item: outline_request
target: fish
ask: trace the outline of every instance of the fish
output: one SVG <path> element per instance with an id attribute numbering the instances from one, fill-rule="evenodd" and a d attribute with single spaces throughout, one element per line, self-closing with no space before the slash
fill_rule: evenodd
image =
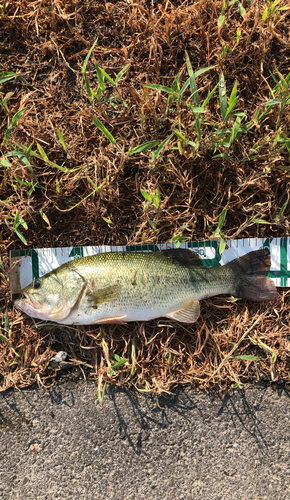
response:
<path id="1" fill-rule="evenodd" d="M 54 321 L 61 324 L 72 325 L 124 323 L 135 321 L 146 321 L 164 317 L 184 323 L 194 323 L 200 315 L 200 299 L 225 294 L 257 301 L 274 301 L 277 296 L 277 290 L 273 281 L 267 276 L 271 263 L 270 253 L 268 249 L 256 250 L 237 258 L 222 266 L 204 267 L 201 259 L 194 251 L 179 248 L 152 252 L 111 252 L 80 258 L 66 263 L 36 279 L 22 291 L 22 297 L 14 302 L 16 307 L 30 316 L 38 319 Z"/>

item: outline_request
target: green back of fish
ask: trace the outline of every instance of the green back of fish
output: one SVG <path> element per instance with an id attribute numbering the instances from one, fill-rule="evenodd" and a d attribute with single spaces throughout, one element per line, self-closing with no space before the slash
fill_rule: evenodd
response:
<path id="1" fill-rule="evenodd" d="M 155 307 L 169 301 L 173 303 L 189 297 L 198 299 L 218 293 L 230 293 L 234 274 L 224 266 L 223 278 L 221 281 L 221 268 L 207 268 L 202 266 L 202 261 L 190 251 L 169 250 L 159 252 L 149 253 L 144 252 L 128 253 L 117 252 L 107 253 L 81 258 L 65 264 L 58 269 L 58 273 L 66 273 L 73 269 L 77 271 L 88 283 L 92 299 L 96 305 L 119 298 L 123 303 L 141 302 L 143 308 L 145 302 L 147 307 Z"/>

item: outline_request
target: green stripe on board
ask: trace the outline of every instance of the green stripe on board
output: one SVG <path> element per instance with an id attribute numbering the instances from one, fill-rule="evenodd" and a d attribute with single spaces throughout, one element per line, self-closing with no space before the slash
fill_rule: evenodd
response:
<path id="1" fill-rule="evenodd" d="M 262 248 L 269 248 L 270 250 L 270 245 L 274 238 L 267 238 L 264 242 L 262 246 Z"/>
<path id="2" fill-rule="evenodd" d="M 133 245 L 128 247 L 124 247 L 126 248 L 126 252 L 137 252 L 146 251 L 150 251 L 154 252 L 155 251 L 159 251 L 159 249 L 157 245 L 149 244 L 144 244 L 142 245 Z"/>
<path id="3" fill-rule="evenodd" d="M 33 280 L 39 278 L 39 267 L 38 252 L 34 250 L 31 250 L 32 266 L 32 272 Z"/>
<path id="4" fill-rule="evenodd" d="M 280 253 L 280 269 L 276 271 L 270 271 L 268 274 L 269 277 L 280 281 L 280 287 L 286 287 L 290 279 L 290 270 L 287 269 L 288 263 L 287 246 L 290 242 L 287 236 L 282 238 L 262 238 L 263 242 L 261 248 L 270 248 L 272 243 L 277 250 L 274 251 Z M 219 253 L 219 240 L 209 240 L 203 241 L 187 242 L 186 247 L 190 248 L 203 258 L 202 262 L 204 267 L 216 266 L 220 266 L 221 255 Z M 32 276 L 34 280 L 40 277 L 39 264 L 39 249 L 19 249 L 10 251 L 10 257 L 22 258 L 30 255 L 32 264 Z M 75 258 L 84 257 L 84 247 L 72 247 L 74 248 L 42 249 L 42 255 L 45 259 L 47 250 L 54 251 L 55 255 L 60 251 L 61 255 Z M 144 244 L 144 243 L 126 247 L 124 245 L 123 250 L 127 252 L 131 252 L 150 251 L 154 252 L 159 251 L 159 247 L 155 244 Z M 235 241 L 235 246 L 244 248 L 246 244 L 252 247 L 251 249 L 257 248 L 258 240 L 253 238 L 252 240 L 244 239 Z M 214 258 L 207 258 L 207 249 L 211 249 L 210 254 L 213 253 Z M 228 244 L 231 249 L 234 244 L 230 239 Z"/>
<path id="5" fill-rule="evenodd" d="M 18 250 L 11 250 L 10 254 L 11 256 L 11 258 L 17 257 L 21 257 L 25 256 L 29 254 L 30 250 L 22 249 Z"/>
<path id="6" fill-rule="evenodd" d="M 194 249 L 194 251 L 204 258 L 202 263 L 204 267 L 220 266 L 221 255 L 219 254 L 218 249 L 219 241 L 217 240 L 207 240 L 209 241 L 193 242 L 189 242 L 187 243 L 188 247 Z M 205 258 L 206 257 L 206 253 L 205 248 L 213 248 L 215 252 L 215 257 L 211 259 Z"/>
<path id="7" fill-rule="evenodd" d="M 69 256 L 70 257 L 80 258 L 83 257 L 83 247 L 74 247 L 70 253 Z"/>
<path id="8" fill-rule="evenodd" d="M 287 238 L 281 238 L 280 245 L 280 254 L 281 266 L 280 268 L 283 275 L 281 278 L 281 286 L 286 288 L 287 284 L 287 273 L 288 275 L 287 268 Z"/>

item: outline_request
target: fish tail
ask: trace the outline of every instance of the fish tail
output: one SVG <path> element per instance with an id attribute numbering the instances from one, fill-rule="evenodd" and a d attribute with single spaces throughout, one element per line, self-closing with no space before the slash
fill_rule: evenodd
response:
<path id="1" fill-rule="evenodd" d="M 234 273 L 235 287 L 234 295 L 241 298 L 245 298 L 250 300 L 263 301 L 272 301 L 276 299 L 277 295 L 277 289 L 273 282 L 267 275 L 271 265 L 271 257 L 268 249 L 260 249 L 262 250 L 253 251 L 241 257 L 235 259 L 228 264 Z"/>

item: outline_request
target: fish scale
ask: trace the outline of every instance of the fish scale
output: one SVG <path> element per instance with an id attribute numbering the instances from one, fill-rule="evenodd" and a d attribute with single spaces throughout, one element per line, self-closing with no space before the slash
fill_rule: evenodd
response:
<path id="1" fill-rule="evenodd" d="M 121 323 L 131 321 L 145 321 L 164 316 L 187 323 L 195 322 L 199 315 L 199 299 L 221 294 L 229 294 L 256 300 L 275 300 L 277 293 L 275 285 L 266 275 L 271 263 L 270 255 L 267 249 L 258 250 L 238 258 L 221 267 L 203 267 L 202 262 L 193 251 L 181 249 L 170 249 L 152 253 L 142 252 L 131 253 L 113 252 L 80 258 L 64 264 L 34 281 L 22 291 L 25 297 L 14 302 L 17 307 L 33 317 L 52 320 L 65 324 Z"/>
<path id="2" fill-rule="evenodd" d="M 194 291 L 194 277 L 190 268 L 186 263 L 179 263 L 173 264 L 171 259 L 161 254 L 152 259 L 152 254 L 145 253 L 125 254 L 119 252 L 83 258 L 78 260 L 78 272 L 89 280 L 94 280 L 95 287 L 100 288 L 111 286 L 122 286 L 120 294 L 115 300 L 98 305 L 96 309 L 92 305 L 91 295 L 84 295 L 81 300 L 80 306 L 70 320 L 75 323 L 85 318 L 94 322 L 102 317 L 107 317 L 112 314 L 119 316 L 126 313 L 128 321 L 136 319 L 145 320 L 151 319 L 157 315 L 166 316 L 174 309 L 179 309 L 183 304 L 191 301 Z M 203 279 L 199 279 L 201 288 Z M 62 272 L 67 272 L 64 266 Z M 92 266 L 94 269 L 92 277 Z"/>

